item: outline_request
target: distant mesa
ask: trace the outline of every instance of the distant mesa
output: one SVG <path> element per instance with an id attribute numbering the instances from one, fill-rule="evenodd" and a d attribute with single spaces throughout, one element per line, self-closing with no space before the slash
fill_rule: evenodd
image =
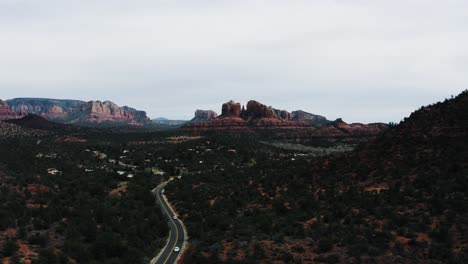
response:
<path id="1" fill-rule="evenodd" d="M 319 115 L 312 114 L 301 110 L 299 110 L 291 112 L 290 117 L 291 120 L 298 121 L 304 121 L 309 122 L 316 125 L 320 125 L 330 123 L 331 121 L 326 119 L 326 117 Z"/>
<path id="2" fill-rule="evenodd" d="M 154 119 L 153 118 L 152 122 L 157 125 L 166 127 L 171 128 L 175 128 L 179 127 L 184 124 L 190 121 L 186 120 L 174 120 L 162 117 L 159 117 Z"/>
<path id="3" fill-rule="evenodd" d="M 14 98 L 16 99 L 7 100 L 6 104 L 16 116 L 13 118 L 18 118 L 23 117 L 29 114 L 33 114 L 41 116 L 51 121 L 62 123 L 67 123 L 81 125 L 126 125 L 141 126 L 151 122 L 144 111 L 140 111 L 127 106 L 120 107 L 111 101 L 90 101 L 88 102 L 76 100 L 47 99 L 41 98 Z M 5 113 L 0 116 L 5 116 L 7 110 L 3 110 Z M 8 119 L 1 117 L 3 119 Z"/>
<path id="4" fill-rule="evenodd" d="M 214 119 L 218 117 L 218 115 L 215 111 L 209 110 L 197 110 L 196 109 L 195 114 L 194 118 L 190 121 L 193 122 L 206 121 Z"/>
<path id="5" fill-rule="evenodd" d="M 214 133 L 254 133 L 267 134 L 276 138 L 299 140 L 302 138 L 346 138 L 350 137 L 359 138 L 359 137 L 366 138 L 373 137 L 387 128 L 386 124 L 379 123 L 373 124 L 347 124 L 340 119 L 335 121 L 331 121 L 320 115 L 313 114 L 300 110 L 289 112 L 285 110 L 280 110 L 263 104 L 257 101 L 252 100 L 247 103 L 246 107 L 232 100 L 222 105 L 222 112 L 220 116 L 207 120 L 202 119 L 198 121 L 194 118 L 193 122 L 184 125 L 180 130 L 191 134 Z"/>

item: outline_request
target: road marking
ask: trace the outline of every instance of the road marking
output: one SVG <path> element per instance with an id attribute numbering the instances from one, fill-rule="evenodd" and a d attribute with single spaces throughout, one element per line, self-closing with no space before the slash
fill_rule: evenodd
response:
<path id="1" fill-rule="evenodd" d="M 172 231 L 170 229 L 168 234 L 167 241 L 166 245 L 162 248 L 160 252 L 156 257 L 151 260 L 150 264 L 155 264 L 159 263 L 161 255 L 165 252 L 170 243 L 169 244 L 170 240 Z M 168 184 L 164 183 L 159 186 L 153 189 L 152 192 L 156 197 L 156 200 L 161 200 L 161 207 L 164 207 L 163 201 L 160 199 L 159 194 L 159 190 L 162 190 Z M 165 210 L 165 208 L 161 209 L 164 210 Z"/>
<path id="2" fill-rule="evenodd" d="M 166 258 L 162 264 L 166 264 L 173 253 L 174 255 L 174 250 L 178 243 L 179 237 L 179 235 L 177 223 L 179 223 L 184 231 L 184 237 L 185 235 L 185 228 L 182 221 L 178 219 L 175 220 L 171 217 L 176 214 L 175 213 L 172 208 L 166 200 L 161 192 L 167 184 L 167 183 L 172 180 L 172 179 L 151 190 L 154 194 L 155 191 L 157 197 L 160 201 L 164 211 L 168 216 L 170 221 L 169 221 L 174 227 L 176 231 L 176 239 L 174 245 L 173 245 L 171 250 Z M 170 243 L 168 243 L 166 245 L 161 251 L 160 255 L 162 255 L 170 245 Z M 169 235 L 168 242 L 170 242 L 171 235 L 171 231 L 170 229 Z M 176 261 L 180 256 L 180 252 L 177 252 L 177 256 Z M 156 261 L 156 257 L 152 260 L 159 262 L 160 261 L 159 257 Z M 185 237 L 181 248 L 183 248 L 185 241 Z"/>
<path id="3" fill-rule="evenodd" d="M 177 244 L 178 240 L 178 230 L 177 225 L 176 225 L 171 217 L 171 213 L 169 213 L 166 207 L 166 206 L 170 206 L 166 204 L 165 203 L 163 196 L 162 198 L 162 193 L 158 192 L 158 196 L 160 193 L 160 199 L 163 205 L 164 209 L 166 212 L 170 220 L 174 226 L 175 227 L 176 235 L 176 239 L 174 244 L 170 252 L 167 257 L 163 263 L 166 264 L 168 260 L 171 256 L 173 253 L 173 251 Z"/>

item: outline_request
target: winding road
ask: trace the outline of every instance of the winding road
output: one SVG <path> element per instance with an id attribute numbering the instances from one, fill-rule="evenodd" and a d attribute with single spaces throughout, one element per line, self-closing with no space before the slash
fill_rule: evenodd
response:
<path id="1" fill-rule="evenodd" d="M 166 245 L 159 254 L 158 256 L 151 260 L 150 264 L 172 264 L 176 263 L 178 257 L 183 251 L 186 238 L 186 232 L 185 234 L 183 223 L 178 219 L 172 219 L 176 214 L 163 195 L 164 188 L 169 181 L 164 183 L 163 183 L 151 191 L 156 195 L 158 205 L 160 204 L 163 212 L 169 219 L 170 232 L 168 241 Z M 180 248 L 180 252 L 175 252 L 174 250 L 176 247 Z"/>

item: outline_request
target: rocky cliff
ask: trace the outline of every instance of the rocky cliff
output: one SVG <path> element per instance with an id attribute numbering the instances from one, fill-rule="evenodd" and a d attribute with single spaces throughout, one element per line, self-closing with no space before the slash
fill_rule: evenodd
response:
<path id="1" fill-rule="evenodd" d="M 275 110 L 271 106 L 267 106 L 256 101 L 250 100 L 247 104 L 247 108 L 242 113 L 242 117 L 247 120 L 253 120 L 263 118 L 277 118 L 279 119 L 277 115 Z"/>
<path id="2" fill-rule="evenodd" d="M 314 124 L 318 125 L 330 123 L 331 121 L 326 119 L 324 116 L 312 114 L 301 110 L 299 110 L 291 112 L 290 119 L 296 121 L 302 121 L 309 122 L 312 124 Z"/>
<path id="3" fill-rule="evenodd" d="M 315 115 L 302 111 L 295 111 L 291 113 L 285 110 L 279 110 L 252 100 L 247 103 L 247 107 L 242 107 L 240 103 L 230 101 L 222 105 L 222 114 L 217 118 L 211 120 L 198 122 L 193 122 L 182 127 L 181 131 L 194 134 L 213 133 L 256 133 L 266 135 L 273 138 L 297 141 L 304 139 L 316 138 L 337 139 L 368 139 L 373 137 L 387 128 L 387 124 L 362 124 L 358 123 L 352 124 L 348 124 L 339 119 L 333 122 L 328 120 L 324 116 Z"/>
<path id="4" fill-rule="evenodd" d="M 81 105 L 78 112 L 85 115 L 80 115 L 76 118 L 71 120 L 71 123 L 91 123 L 116 122 L 124 124 L 135 125 L 140 125 L 149 122 L 149 120 L 145 112 L 134 109 L 126 106 L 120 107 L 114 103 L 110 101 L 90 101 Z"/>
<path id="5" fill-rule="evenodd" d="M 0 100 L 0 120 L 15 119 L 19 117 L 19 115 L 14 112 L 4 101 Z"/>
<path id="6" fill-rule="evenodd" d="M 37 114 L 52 120 L 57 120 L 66 119 L 70 114 L 74 112 L 77 107 L 84 102 L 76 100 L 63 100 L 53 99 L 31 98 L 14 98 L 16 99 L 7 100 L 6 102 L 11 108 L 14 112 L 22 116 L 29 114 Z"/>
<path id="7" fill-rule="evenodd" d="M 114 125 L 134 125 L 139 126 L 151 122 L 144 111 L 140 111 L 126 106 L 120 107 L 114 103 L 109 101 L 91 101 L 87 102 L 76 100 L 45 99 L 41 98 L 16 98 L 6 102 L 11 109 L 20 116 L 24 116 L 28 114 L 34 114 L 39 115 L 51 121 L 66 123 L 97 125 L 101 124 Z"/>
<path id="8" fill-rule="evenodd" d="M 241 111 L 241 107 L 240 103 L 237 103 L 231 100 L 231 101 L 228 102 L 222 105 L 222 112 L 221 117 L 240 117 Z"/>
<path id="9" fill-rule="evenodd" d="M 195 112 L 195 116 L 191 121 L 193 122 L 206 121 L 214 119 L 218 117 L 218 115 L 215 111 L 209 110 L 196 110 Z"/>

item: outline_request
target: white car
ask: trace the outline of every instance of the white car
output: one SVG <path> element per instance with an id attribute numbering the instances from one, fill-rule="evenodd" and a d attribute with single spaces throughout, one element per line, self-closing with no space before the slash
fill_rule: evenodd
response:
<path id="1" fill-rule="evenodd" d="M 176 214 L 175 216 L 174 214 L 173 219 L 176 220 L 177 218 Z"/>
<path id="2" fill-rule="evenodd" d="M 174 252 L 179 252 L 180 250 L 180 248 L 179 247 L 175 247 L 174 250 Z"/>

